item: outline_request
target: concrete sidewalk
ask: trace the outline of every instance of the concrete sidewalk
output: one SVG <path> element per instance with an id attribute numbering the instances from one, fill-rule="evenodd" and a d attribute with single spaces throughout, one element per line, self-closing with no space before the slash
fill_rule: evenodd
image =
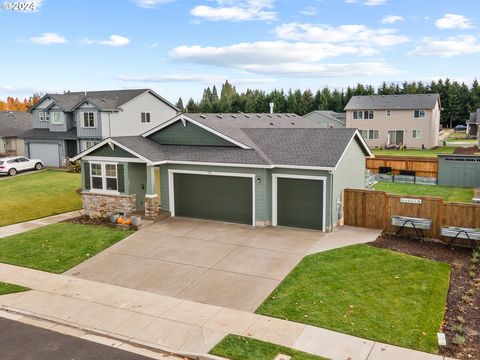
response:
<path id="1" fill-rule="evenodd" d="M 0 238 L 2 238 L 13 235 L 28 231 L 34 229 L 48 225 L 60 222 L 72 218 L 77 217 L 83 214 L 83 210 L 76 210 L 74 211 L 68 212 L 60 214 L 24 222 L 6 226 L 0 227 Z"/>
<path id="2" fill-rule="evenodd" d="M 0 307 L 24 313 L 124 340 L 168 351 L 192 354 L 205 354 L 227 334 L 236 334 L 271 342 L 315 354 L 324 356 L 333 360 L 394 360 L 398 359 L 423 360 L 442 360 L 443 357 L 375 342 L 316 327 L 211 305 L 203 304 L 126 288 L 8 265 L 0 263 L 0 280 L 28 287 L 34 290 L 22 293 L 0 296 Z"/>

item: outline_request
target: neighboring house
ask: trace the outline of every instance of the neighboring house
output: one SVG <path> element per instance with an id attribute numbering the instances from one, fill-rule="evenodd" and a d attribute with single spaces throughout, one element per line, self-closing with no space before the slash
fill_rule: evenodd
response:
<path id="1" fill-rule="evenodd" d="M 438 146 L 439 139 L 441 103 L 439 94 L 413 94 L 409 95 L 384 95 L 362 96 L 353 96 L 345 107 L 347 115 L 346 122 L 346 128 L 357 128 L 371 148 L 387 147 L 404 145 L 408 148 L 432 148 Z"/>
<path id="2" fill-rule="evenodd" d="M 175 216 L 209 219 L 263 226 L 276 225 L 310 228 L 330 231 L 342 218 L 343 188 L 364 188 L 366 157 L 372 154 L 358 132 L 353 129 L 324 129 L 314 122 L 294 114 L 180 114 L 140 136 L 112 137 L 79 154 L 74 160 L 81 160 L 83 185 L 82 197 L 86 213 L 92 216 L 104 216 L 113 212 L 145 211 L 146 216 L 157 216 L 160 207 Z"/>
<path id="3" fill-rule="evenodd" d="M 32 120 L 33 128 L 24 134 L 26 156 L 43 160 L 45 165 L 56 167 L 65 165 L 67 159 L 96 144 L 103 139 L 113 136 L 138 135 L 168 119 L 176 115 L 179 111 L 175 106 L 151 90 L 146 89 L 97 91 L 83 92 L 67 92 L 63 94 L 48 94 L 42 97 L 36 105 L 30 109 Z"/>
<path id="4" fill-rule="evenodd" d="M 23 139 L 18 137 L 31 127 L 31 116 L 28 112 L 8 111 L 0 111 L 0 157 L 5 156 L 24 156 L 25 154 L 24 150 L 25 148 Z"/>
<path id="5" fill-rule="evenodd" d="M 478 146 L 480 149 L 480 108 L 475 112 L 470 114 L 470 118 L 468 119 L 466 123 L 467 127 L 466 133 L 468 138 L 477 138 L 478 140 Z"/>
<path id="6" fill-rule="evenodd" d="M 318 111 L 313 111 L 303 116 L 319 124 L 324 128 L 346 128 L 346 113 L 339 113 L 331 111 L 324 111 L 316 110 Z"/>

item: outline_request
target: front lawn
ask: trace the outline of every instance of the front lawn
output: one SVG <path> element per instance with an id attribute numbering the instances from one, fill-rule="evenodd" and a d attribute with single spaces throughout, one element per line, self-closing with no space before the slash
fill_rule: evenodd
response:
<path id="1" fill-rule="evenodd" d="M 391 156 L 420 157 L 437 157 L 438 154 L 452 154 L 457 147 L 451 146 L 441 146 L 434 149 L 413 149 L 397 150 L 375 149 L 371 149 L 374 155 L 380 155 L 378 156 L 385 155 Z"/>
<path id="2" fill-rule="evenodd" d="M 433 185 L 425 185 L 409 184 L 399 183 L 379 182 L 372 187 L 376 190 L 384 191 L 388 193 L 399 195 L 425 196 L 440 197 L 444 198 L 445 201 L 456 202 L 462 202 L 471 203 L 474 193 L 473 189 L 471 188 L 454 187 Z"/>
<path id="3" fill-rule="evenodd" d="M 29 290 L 30 289 L 20 286 L 7 283 L 1 282 L 0 283 L 0 296 L 3 295 L 21 292 Z"/>
<path id="4" fill-rule="evenodd" d="M 84 225 L 69 223 L 58 223 L 0 239 L 0 262 L 56 273 L 62 273 L 130 235 L 133 232 L 104 226 Z"/>
<path id="5" fill-rule="evenodd" d="M 0 179 L 0 197 L 1 201 L 0 214 L 0 226 L 3 226 L 53 215 L 83 208 L 82 207 L 81 199 L 76 190 L 81 188 L 81 178 L 80 174 L 72 173 L 56 170 L 46 170 L 38 173 L 34 173 L 22 176 Z"/>
<path id="6" fill-rule="evenodd" d="M 437 352 L 437 337 L 444 315 L 450 275 L 450 268 L 447 264 L 360 244 L 308 256 L 297 266 L 259 308 L 257 313 L 326 328 L 364 338 L 433 353 Z"/>
<path id="7" fill-rule="evenodd" d="M 324 358 L 278 345 L 250 338 L 233 335 L 228 335 L 209 352 L 211 354 L 227 358 L 233 360 L 273 360 L 279 354 L 291 356 L 292 360 L 322 360 Z"/>

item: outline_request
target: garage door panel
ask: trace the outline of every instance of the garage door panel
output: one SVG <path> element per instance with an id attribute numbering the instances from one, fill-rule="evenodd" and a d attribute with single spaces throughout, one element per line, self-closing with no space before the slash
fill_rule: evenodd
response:
<path id="1" fill-rule="evenodd" d="M 175 215 L 180 216 L 249 224 L 252 224 L 253 219 L 252 208 L 253 204 L 252 195 L 252 179 L 247 177 L 216 176 L 191 174 L 174 174 L 174 183 Z"/>
<path id="2" fill-rule="evenodd" d="M 30 143 L 29 146 L 30 154 L 30 158 L 43 160 L 45 166 L 60 167 L 59 158 L 59 149 L 58 144 L 40 143 Z"/>
<path id="3" fill-rule="evenodd" d="M 277 224 L 281 226 L 285 226 L 314 229 L 323 229 L 323 181 L 302 179 L 284 178 L 277 178 Z"/>

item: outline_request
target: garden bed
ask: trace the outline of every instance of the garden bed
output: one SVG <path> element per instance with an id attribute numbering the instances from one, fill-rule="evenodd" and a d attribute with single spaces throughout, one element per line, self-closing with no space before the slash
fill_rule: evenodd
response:
<path id="1" fill-rule="evenodd" d="M 407 254 L 435 260 L 448 263 L 452 268 L 443 330 L 446 334 L 447 340 L 447 346 L 441 353 L 460 359 L 480 359 L 480 337 L 478 332 L 480 328 L 480 280 L 478 276 L 478 265 L 475 273 L 471 275 L 472 257 L 471 249 L 457 248 L 451 249 L 442 244 L 428 241 L 413 241 L 405 238 L 386 235 L 381 235 L 376 241 L 368 244 L 375 247 L 393 250 Z M 452 342 L 457 334 L 466 340 L 463 345 L 456 345 Z"/>

